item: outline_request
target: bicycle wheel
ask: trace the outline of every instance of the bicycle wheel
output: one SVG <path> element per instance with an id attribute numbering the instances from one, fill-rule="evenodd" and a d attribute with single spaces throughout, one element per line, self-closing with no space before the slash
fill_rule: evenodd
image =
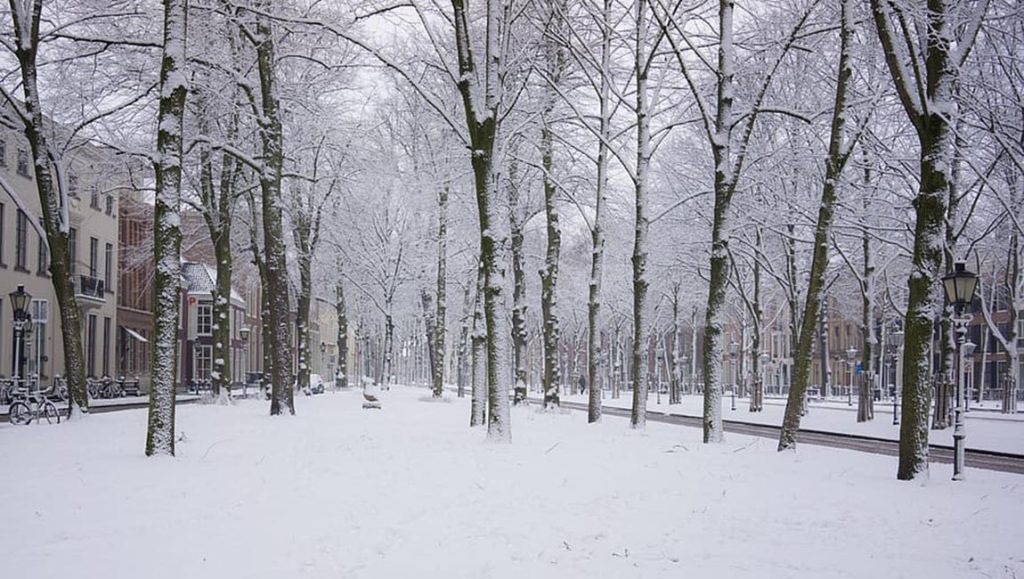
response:
<path id="1" fill-rule="evenodd" d="M 44 404 L 42 414 L 46 421 L 51 424 L 55 422 L 58 424 L 60 423 L 60 415 L 55 405 L 51 402 L 48 401 Z"/>
<path id="2" fill-rule="evenodd" d="M 21 401 L 17 401 L 9 406 L 9 418 L 11 423 L 18 425 L 28 424 L 31 419 L 31 412 L 27 404 Z"/>

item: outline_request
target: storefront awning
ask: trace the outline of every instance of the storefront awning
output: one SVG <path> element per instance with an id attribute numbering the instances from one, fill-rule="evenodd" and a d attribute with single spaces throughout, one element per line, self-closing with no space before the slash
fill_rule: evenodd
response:
<path id="1" fill-rule="evenodd" d="M 126 327 L 122 326 L 122 329 L 131 337 L 143 343 L 147 343 L 149 341 L 138 333 Z"/>

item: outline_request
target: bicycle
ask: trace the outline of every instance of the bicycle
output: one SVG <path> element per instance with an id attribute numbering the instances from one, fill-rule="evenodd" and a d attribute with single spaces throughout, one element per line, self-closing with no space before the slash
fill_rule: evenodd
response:
<path id="1" fill-rule="evenodd" d="M 52 389 L 44 391 L 30 392 L 26 390 L 19 390 L 14 393 L 15 401 L 9 406 L 9 419 L 12 424 L 21 425 L 29 425 L 32 421 L 42 418 L 51 424 L 55 421 L 60 424 L 60 415 L 55 405 L 46 398 Z"/>
<path id="2" fill-rule="evenodd" d="M 104 377 L 102 380 L 101 393 L 101 397 L 109 399 L 121 397 L 125 395 L 121 386 L 109 377 Z"/>
<path id="3" fill-rule="evenodd" d="M 68 389 L 66 380 L 60 376 L 56 376 L 54 379 L 53 392 L 53 396 L 62 402 L 68 400 Z"/>
<path id="4" fill-rule="evenodd" d="M 101 389 L 102 385 L 99 381 L 93 378 L 87 378 L 87 390 L 89 399 L 96 399 L 100 398 L 101 394 Z"/>

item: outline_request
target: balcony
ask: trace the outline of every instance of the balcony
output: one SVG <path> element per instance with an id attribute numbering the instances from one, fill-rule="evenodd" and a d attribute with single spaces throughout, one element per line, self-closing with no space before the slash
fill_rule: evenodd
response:
<path id="1" fill-rule="evenodd" d="M 76 298 L 81 302 L 83 306 L 90 304 L 99 305 L 105 303 L 105 287 L 103 279 L 86 275 L 73 275 L 70 282 Z"/>

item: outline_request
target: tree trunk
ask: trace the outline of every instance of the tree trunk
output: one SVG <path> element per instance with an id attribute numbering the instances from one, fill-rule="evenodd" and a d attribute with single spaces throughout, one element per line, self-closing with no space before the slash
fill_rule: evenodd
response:
<path id="1" fill-rule="evenodd" d="M 153 356 L 145 455 L 175 455 L 174 425 L 175 421 L 176 370 L 178 347 L 181 230 L 180 225 L 181 167 L 183 140 L 183 118 L 187 94 L 186 65 L 187 0 L 164 0 L 164 46 L 161 67 L 161 95 L 158 114 L 157 159 L 155 166 L 156 189 L 154 215 L 154 251 L 155 273 L 154 277 Z"/>
<path id="2" fill-rule="evenodd" d="M 544 269 L 541 273 L 541 318 L 544 330 L 544 407 L 559 406 L 558 387 L 560 380 L 558 368 L 558 344 L 560 333 L 557 308 L 558 274 L 558 264 L 562 235 L 558 225 L 558 213 L 555 204 L 556 191 L 554 182 L 549 175 L 554 166 L 552 155 L 552 139 L 551 130 L 546 124 L 541 134 L 542 162 L 545 170 L 544 187 L 544 214 L 547 221 L 548 242 Z"/>
<path id="3" fill-rule="evenodd" d="M 439 197 L 437 277 L 436 286 L 437 301 L 435 317 L 435 338 L 429 342 L 428 347 L 431 354 L 433 395 L 436 399 L 442 396 L 444 385 L 446 350 L 447 285 L 447 212 L 449 191 L 447 183 L 439 190 Z"/>
<path id="4" fill-rule="evenodd" d="M 255 30 L 257 60 L 263 120 L 260 135 L 264 168 L 259 174 L 262 203 L 265 261 L 267 282 L 266 291 L 269 308 L 270 340 L 268 344 L 272 357 L 272 384 L 271 415 L 294 414 L 292 338 L 286 259 L 282 218 L 281 182 L 284 158 L 283 137 L 276 86 L 276 52 L 274 44 L 272 19 L 264 14 L 257 14 Z M 269 2 L 260 2 L 262 7 L 269 8 Z"/>
<path id="5" fill-rule="evenodd" d="M 513 350 L 514 392 L 513 403 L 517 405 L 527 402 L 527 372 L 526 367 L 527 345 L 527 320 L 526 279 L 524 265 L 523 245 L 524 237 L 519 199 L 518 164 L 513 155 L 509 172 L 509 205 L 513 282 L 512 334 Z"/>
<path id="6" fill-rule="evenodd" d="M 762 350 L 761 338 L 763 313 L 761 303 L 761 269 L 762 247 L 762 235 L 760 229 L 756 229 L 756 247 L 753 276 L 754 286 L 753 304 L 752 367 L 753 386 L 750 396 L 749 412 L 761 412 L 763 408 L 764 385 L 763 374 L 764 370 L 761 366 Z"/>
<path id="7" fill-rule="evenodd" d="M 828 251 L 829 237 L 837 193 L 835 186 L 840 177 L 849 155 L 849 149 L 844 149 L 844 129 L 847 104 L 847 88 L 852 76 L 852 70 L 849 66 L 849 52 L 853 29 L 851 0 L 841 0 L 840 56 L 825 178 L 815 231 L 812 262 L 805 305 L 801 317 L 801 326 L 794 355 L 794 366 L 791 378 L 792 382 L 789 393 L 779 440 L 778 450 L 794 449 L 802 415 L 805 411 L 805 396 L 811 372 L 812 346 L 819 318 L 826 310 L 822 305 L 826 271 L 828 266 Z M 822 371 L 826 378 L 823 382 L 823 389 L 827 380 L 827 346 L 822 345 L 823 360 Z M 827 322 L 823 337 L 827 340 Z"/>
<path id="8" fill-rule="evenodd" d="M 464 0 L 453 0 L 453 20 L 459 68 L 457 87 L 461 95 L 472 152 L 471 156 L 480 230 L 480 266 L 483 278 L 482 291 L 483 319 L 486 335 L 483 347 L 486 361 L 488 439 L 511 442 L 511 431 L 507 382 L 510 374 L 504 370 L 509 332 L 505 332 L 504 297 L 504 273 L 502 254 L 506 240 L 506 216 L 499 210 L 501 187 L 499 165 L 500 155 L 496 155 L 496 140 L 500 119 L 501 89 L 499 77 L 503 59 L 502 38 L 505 14 L 501 1 L 489 0 L 486 5 L 486 40 L 483 44 L 483 81 L 478 78 L 469 28 L 469 19 Z"/>
<path id="9" fill-rule="evenodd" d="M 649 324 L 644 311 L 648 286 L 646 278 L 648 219 L 646 213 L 647 180 L 650 161 L 650 129 L 648 85 L 648 69 L 645 65 L 647 58 L 645 54 L 647 35 L 647 0 L 637 0 L 636 5 L 636 26 L 635 63 L 637 145 L 636 160 L 634 244 L 632 253 L 633 313 L 632 369 L 630 377 L 633 391 L 630 426 L 635 429 L 644 429 L 646 422 L 647 384 L 647 371 L 645 361 L 645 345 L 649 330 Z"/>
<path id="10" fill-rule="evenodd" d="M 731 137 L 734 95 L 733 78 L 734 71 L 733 16 L 735 5 L 734 0 L 719 0 L 719 44 L 717 74 L 717 109 L 714 128 L 715 134 L 711 144 L 715 168 L 714 185 L 714 198 L 708 295 L 705 320 L 703 363 L 704 379 L 703 439 L 705 443 L 723 442 L 721 399 L 723 394 L 721 376 L 723 311 L 727 287 L 729 258 L 729 211 L 737 177 L 732 170 Z"/>
<path id="11" fill-rule="evenodd" d="M 473 292 L 475 284 L 467 283 L 464 295 L 463 309 L 460 326 L 460 333 L 458 349 L 458 357 L 456 369 L 457 395 L 460 399 L 464 397 L 467 384 L 467 374 L 471 375 L 475 365 L 471 364 L 467 371 L 467 359 L 470 355 L 471 347 L 470 343 L 471 337 L 471 322 L 475 317 L 477 292 Z"/>
<path id="12" fill-rule="evenodd" d="M 338 358 L 338 377 L 341 381 L 340 388 L 348 388 L 349 384 L 348 374 L 349 370 L 348 365 L 348 356 L 349 352 L 348 343 L 348 321 L 344 289 L 344 285 L 339 277 L 336 288 L 336 292 L 337 300 L 336 304 L 337 324 L 338 328 L 337 332 L 337 342 L 339 351 Z"/>
<path id="13" fill-rule="evenodd" d="M 599 104 L 599 136 L 597 166 L 597 178 L 594 211 L 594 220 L 591 232 L 592 247 L 590 277 L 588 293 L 588 381 L 590 388 L 588 403 L 588 423 L 600 422 L 602 413 L 601 402 L 603 386 L 599 378 L 601 292 L 604 245 L 603 218 L 602 212 L 605 201 L 608 179 L 608 142 L 610 138 L 610 81 L 608 71 L 610 64 L 612 28 L 611 15 L 612 0 L 604 0 L 602 12 L 602 32 Z"/>
<path id="14" fill-rule="evenodd" d="M 485 350 L 486 334 L 486 329 L 484 325 L 483 299 L 484 289 L 484 273 L 482 267 L 478 271 L 477 287 L 472 326 L 472 371 L 471 413 L 470 426 L 479 426 L 485 424 L 487 401 L 487 384 Z"/>
<path id="15" fill-rule="evenodd" d="M 672 317 L 671 346 L 666 345 L 666 357 L 668 358 L 669 376 L 669 404 L 672 405 L 681 403 L 681 386 L 680 382 L 681 372 L 678 353 L 681 336 L 679 318 L 679 300 L 680 284 L 676 281 L 673 285 L 672 302 Z"/>
<path id="16" fill-rule="evenodd" d="M 214 254 L 216 274 L 215 289 L 212 296 L 213 334 L 211 381 L 211 396 L 220 404 L 228 404 L 232 374 L 231 291 L 233 276 L 233 264 L 230 239 L 237 162 L 228 154 L 222 154 L 219 179 L 216 185 L 213 167 L 213 156 L 210 146 L 204 143 L 199 146 L 200 178 L 200 194 L 202 205 L 202 213 L 210 239 Z M 198 101 L 197 128 L 204 137 L 210 133 L 210 110 L 204 92 L 200 91 L 196 96 Z M 228 141 L 234 135 L 237 124 L 237 115 L 233 111 L 228 120 Z"/>
<path id="17" fill-rule="evenodd" d="M 864 268 L 862 274 L 862 314 L 861 325 L 863 342 L 862 371 L 859 382 L 858 411 L 858 422 L 871 421 L 874 417 L 874 403 L 873 390 L 875 383 L 874 351 L 876 343 L 874 328 L 875 292 L 875 270 L 871 248 L 871 238 L 869 234 L 867 221 L 870 208 L 866 191 L 870 182 L 870 170 L 865 168 L 865 192 L 862 202 L 862 247 Z"/>
<path id="18" fill-rule="evenodd" d="M 431 378 L 431 384 L 432 398 L 440 398 L 443 392 L 443 381 L 439 389 L 433 378 L 438 372 L 439 361 L 437 360 L 436 343 L 437 338 L 436 333 L 435 317 L 436 313 L 434 309 L 433 297 L 426 288 L 422 288 L 420 293 L 424 319 L 424 332 L 426 340 L 430 374 Z"/>
<path id="19" fill-rule="evenodd" d="M 24 124 L 24 133 L 32 152 L 34 176 L 49 253 L 49 269 L 61 320 L 61 344 L 63 348 L 69 399 L 67 417 L 71 419 L 88 414 L 89 406 L 82 341 L 81 312 L 75 295 L 72 271 L 74 256 L 69 254 L 68 245 L 70 223 L 68 215 L 68 203 L 62 182 L 61 160 L 52 151 L 47 136 L 51 130 L 50 121 L 44 116 L 38 85 L 37 59 L 42 0 L 30 2 L 10 3 L 10 8 L 16 47 L 14 52 L 19 64 L 24 100 L 24 110 L 18 110 Z M 165 26 L 169 23 L 176 34 L 184 3 L 165 2 Z M 184 61 L 175 60 L 176 52 L 172 51 L 170 55 L 165 54 L 161 69 L 162 79 L 170 72 L 177 74 Z M 183 107 L 185 86 L 179 96 Z M 169 57 L 173 68 L 165 71 Z M 174 112 L 175 108 L 167 108 L 169 114 Z M 180 80 L 178 76 L 173 76 L 173 82 Z M 169 14 L 173 22 L 166 22 Z M 181 140 L 180 129 L 176 139 Z"/>
<path id="20" fill-rule="evenodd" d="M 299 275 L 299 284 L 297 300 L 296 331 L 296 344 L 298 351 L 297 370 L 297 389 L 309 396 L 309 389 L 312 357 L 311 355 L 310 314 L 312 302 L 312 257 L 309 246 L 308 229 L 305 224 L 294 224 L 294 231 L 297 238 L 302 238 L 301 242 L 297 244 L 297 256 Z"/>

